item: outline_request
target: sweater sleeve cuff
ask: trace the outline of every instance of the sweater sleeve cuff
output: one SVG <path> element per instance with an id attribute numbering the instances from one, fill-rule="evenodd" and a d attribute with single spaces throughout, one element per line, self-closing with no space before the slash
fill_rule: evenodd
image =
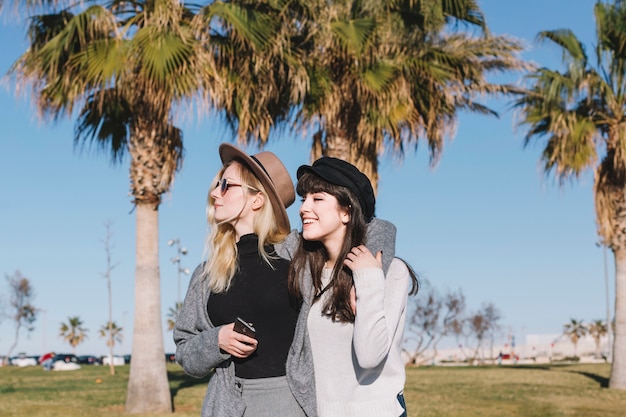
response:
<path id="1" fill-rule="evenodd" d="M 355 286 L 357 290 L 362 289 L 377 289 L 384 290 L 384 279 L 385 281 L 383 270 L 379 268 L 364 268 L 353 271 L 353 277 Z"/>

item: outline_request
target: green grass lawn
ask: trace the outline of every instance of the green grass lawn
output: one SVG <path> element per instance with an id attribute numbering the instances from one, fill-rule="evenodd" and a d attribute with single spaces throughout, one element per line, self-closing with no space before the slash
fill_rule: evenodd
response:
<path id="1" fill-rule="evenodd" d="M 560 365 L 500 367 L 436 367 L 408 368 L 405 395 L 410 417 L 626 417 L 626 392 L 606 389 L 610 365 L 602 364 L 585 365 Z M 116 367 L 116 376 L 110 376 L 108 366 L 83 366 L 79 371 L 45 372 L 39 367 L 16 368 L 12 367 L 0 367 L 0 417 L 80 417 L 112 417 L 124 415 L 125 391 L 128 379 L 129 366 Z M 198 416 L 208 379 L 198 380 L 186 376 L 178 365 L 168 364 L 168 373 L 176 416 Z M 147 413 L 144 417 L 156 417 Z"/>

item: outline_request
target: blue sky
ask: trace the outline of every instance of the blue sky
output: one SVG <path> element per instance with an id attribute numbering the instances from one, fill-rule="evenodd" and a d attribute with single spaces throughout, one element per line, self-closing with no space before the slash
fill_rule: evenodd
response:
<path id="1" fill-rule="evenodd" d="M 470 309 L 477 310 L 483 302 L 493 302 L 502 312 L 503 338 L 512 333 L 521 341 L 526 334 L 559 333 L 570 318 L 588 321 L 607 317 L 602 248 L 597 248 L 591 174 L 562 187 L 544 176 L 539 165 L 540 146 L 522 147 L 522 133 L 515 130 L 513 113 L 507 110 L 506 102 L 491 103 L 502 114 L 500 119 L 461 114 L 454 139 L 446 143 L 440 163 L 433 169 L 429 168 L 427 150 L 423 144 L 400 161 L 382 158 L 376 214 L 398 225 L 397 254 L 410 262 L 419 274 L 441 291 L 462 289 Z M 48 350 L 71 352 L 71 347 L 58 337 L 59 324 L 71 316 L 80 316 L 89 330 L 88 340 L 77 348 L 77 354 L 104 354 L 108 350 L 96 331 L 108 320 L 105 252 L 103 243 L 106 221 L 112 222 L 112 275 L 114 320 L 125 328 L 125 341 L 115 349 L 120 355 L 131 352 L 133 314 L 135 219 L 129 193 L 128 161 L 113 167 L 105 155 L 73 148 L 73 119 L 52 124 L 39 122 L 29 101 L 5 83 L 0 90 L 0 271 L 5 277 L 18 270 L 31 281 L 36 293 L 34 304 L 44 310 L 31 334 L 23 332 L 14 353 L 40 354 Z M 166 242 L 178 237 L 187 251 L 181 266 L 192 269 L 201 261 L 206 232 L 205 205 L 209 185 L 220 165 L 217 150 L 220 142 L 232 142 L 232 137 L 217 120 L 188 113 L 177 121 L 184 130 L 185 161 L 169 195 L 164 196 L 160 211 L 160 244 L 163 322 L 177 298 L 177 266 L 170 261 L 176 250 Z M 586 43 L 591 56 L 594 36 L 593 1 L 533 0 L 523 2 L 479 1 L 492 31 L 522 39 L 529 49 L 522 56 L 543 66 L 555 67 L 560 61 L 558 50 L 533 42 L 539 30 L 570 28 Z M 281 157 L 293 175 L 300 164 L 309 163 L 310 136 L 282 135 L 265 148 Z M 0 23 L 1 54 L 0 69 L 2 75 L 25 49 L 24 28 L 5 16 Z M 13 323 L 6 318 L 0 322 L 0 355 L 5 354 L 13 340 Z M 612 312 L 614 296 L 613 258 L 609 252 L 610 299 Z M 288 211 L 294 228 L 300 228 L 297 201 Z M 165 351 L 175 350 L 170 331 L 164 331 Z M 7 304 L 7 287 L 4 280 L 0 281 L 0 298 Z M 183 293 L 189 276 L 182 276 Z"/>

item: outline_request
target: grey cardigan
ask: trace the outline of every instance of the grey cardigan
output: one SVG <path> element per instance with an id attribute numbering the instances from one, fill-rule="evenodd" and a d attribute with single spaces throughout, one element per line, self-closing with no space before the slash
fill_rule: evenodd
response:
<path id="1" fill-rule="evenodd" d="M 242 417 L 245 410 L 245 405 L 235 387 L 235 378 L 234 365 L 229 354 L 221 352 L 218 343 L 218 334 L 220 327 L 214 327 L 208 316 L 207 305 L 210 293 L 207 283 L 201 276 L 202 264 L 194 270 L 182 309 L 175 324 L 173 336 L 176 347 L 176 360 L 188 375 L 198 378 L 204 377 L 214 372 L 210 379 L 202 407 L 202 417 Z M 287 360 L 286 367 L 287 381 L 294 396 L 308 417 L 317 417 L 314 372 L 311 349 L 306 324 L 313 296 L 312 278 L 308 270 L 303 273 L 300 286 L 303 297 L 303 302 L 296 326 L 294 337 Z M 386 273 L 395 253 L 395 241 L 396 227 L 390 223 L 376 218 L 368 225 L 367 236 L 368 247 L 374 254 L 383 249 L 383 268 Z M 300 235 L 295 229 L 282 243 L 275 246 L 278 255 L 285 259 L 291 259 L 299 243 Z"/>

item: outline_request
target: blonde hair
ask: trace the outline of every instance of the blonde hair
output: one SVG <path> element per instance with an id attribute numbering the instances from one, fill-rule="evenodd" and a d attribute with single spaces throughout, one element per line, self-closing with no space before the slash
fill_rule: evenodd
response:
<path id="1" fill-rule="evenodd" d="M 207 220 L 210 228 L 210 232 L 206 240 L 206 251 L 209 255 L 202 272 L 203 277 L 207 279 L 210 290 L 215 293 L 219 293 L 227 291 L 238 268 L 237 259 L 237 246 L 235 228 L 228 222 L 234 220 L 237 216 L 219 223 L 215 222 L 214 200 L 211 196 L 212 188 L 210 188 L 207 202 Z M 234 165 L 239 172 L 244 191 L 251 194 L 262 193 L 264 197 L 263 207 L 255 214 L 253 222 L 253 231 L 258 237 L 258 248 L 261 258 L 271 266 L 271 259 L 277 257 L 267 252 L 265 246 L 278 243 L 285 239 L 288 232 L 280 229 L 273 208 L 273 203 L 260 180 L 254 174 L 242 161 L 236 159 L 225 164 L 216 176 L 211 184 L 216 184 L 229 166 Z"/>

